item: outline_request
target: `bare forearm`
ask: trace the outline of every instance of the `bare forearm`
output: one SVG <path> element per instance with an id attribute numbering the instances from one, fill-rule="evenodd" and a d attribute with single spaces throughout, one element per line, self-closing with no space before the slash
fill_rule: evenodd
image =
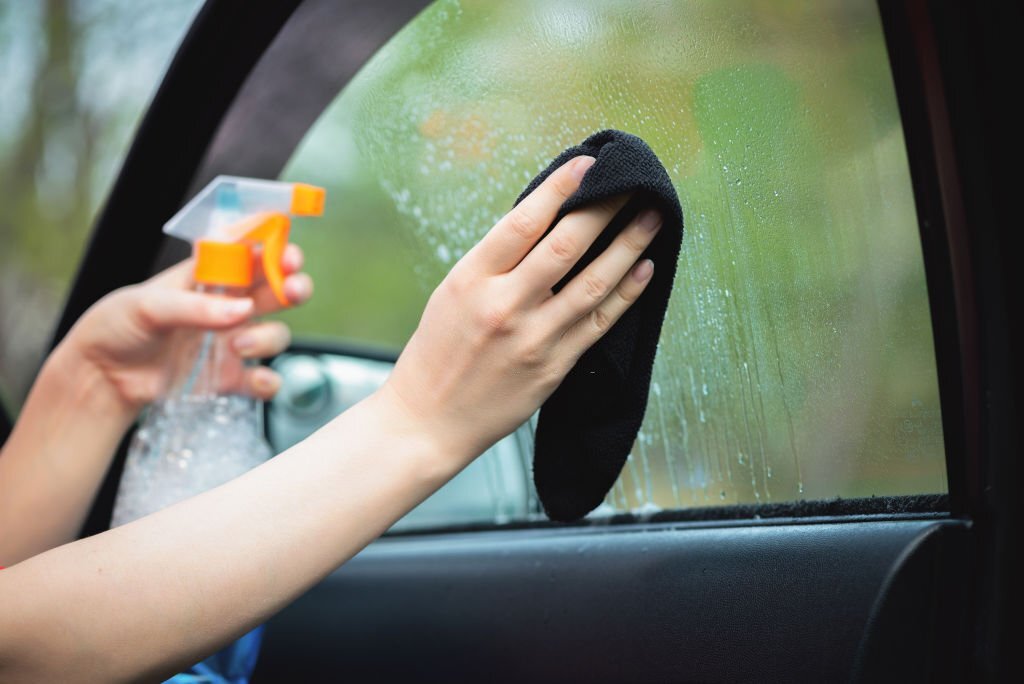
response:
<path id="1" fill-rule="evenodd" d="M 115 530 L 44 553 L 0 573 L 0 672 L 4 680 L 109 681 L 168 675 L 259 624 L 357 552 L 452 475 L 470 455 L 453 457 L 425 440 L 423 431 L 404 427 L 393 412 L 382 410 L 376 394 L 297 446 L 229 484 Z"/>
<path id="2" fill-rule="evenodd" d="M 628 200 L 575 213 L 548 230 L 563 203 L 578 187 L 594 157 L 579 157 L 552 174 L 466 254 L 431 296 L 421 322 L 382 389 L 306 441 L 233 482 L 118 529 L 42 553 L 0 573 L 0 681 L 114 681 L 167 676 L 258 624 L 351 556 L 450 477 L 483 449 L 522 423 L 542 404 L 584 351 L 638 298 L 653 274 L 649 261 L 635 262 L 658 228 L 641 219 L 622 231 L 605 251 L 555 295 L 551 291 Z M 95 347 L 123 315 L 97 316 L 92 327 Z M 160 308 L 135 302 L 152 324 Z M 595 297 L 594 283 L 614 285 L 601 297 Z"/>
<path id="3" fill-rule="evenodd" d="M 134 417 L 134 412 L 120 403 L 105 386 L 100 376 L 87 365 L 70 360 L 66 349 L 58 348 L 46 363 L 26 402 L 13 432 L 0 453 L 0 565 L 12 565 L 30 556 L 75 539 L 119 441 Z"/>

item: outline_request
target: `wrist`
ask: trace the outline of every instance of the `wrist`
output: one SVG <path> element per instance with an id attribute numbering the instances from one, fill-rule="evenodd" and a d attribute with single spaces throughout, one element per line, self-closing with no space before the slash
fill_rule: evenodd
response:
<path id="1" fill-rule="evenodd" d="M 70 541 L 77 535 L 119 443 L 136 414 L 114 395 L 95 366 L 75 357 L 67 346 L 59 346 L 46 360 L 21 410 L 13 431 L 4 444 L 0 460 L 0 558 L 9 565 Z"/>
<path id="2" fill-rule="evenodd" d="M 372 413 L 376 422 L 389 434 L 409 443 L 416 444 L 423 477 L 434 482 L 439 486 L 453 477 L 467 465 L 478 454 L 453 431 L 446 428 L 441 422 L 418 414 L 387 381 L 383 386 L 365 400 L 365 408 Z"/>
<path id="3" fill-rule="evenodd" d="M 104 424 L 122 426 L 125 430 L 137 416 L 138 407 L 126 402 L 104 372 L 68 339 L 54 349 L 42 367 L 37 385 L 48 394 L 61 397 L 68 407 L 84 416 L 95 416 L 101 418 Z"/>

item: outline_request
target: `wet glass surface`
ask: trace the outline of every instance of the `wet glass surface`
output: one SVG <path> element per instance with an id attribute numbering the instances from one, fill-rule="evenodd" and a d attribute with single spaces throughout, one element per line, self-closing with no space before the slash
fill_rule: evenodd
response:
<path id="1" fill-rule="evenodd" d="M 322 300 L 290 318 L 297 334 L 362 338 L 397 346 L 412 331 L 429 290 L 510 206 L 525 184 L 564 148 L 605 127 L 619 128 L 643 137 L 666 164 L 682 202 L 686 229 L 674 290 L 658 352 L 646 420 L 607 506 L 630 510 L 946 491 L 945 464 L 928 299 L 907 158 L 878 12 L 873 2 L 699 2 L 525 1 L 513 3 L 444 0 L 431 5 L 378 53 L 313 126 L 283 176 L 329 186 L 330 205 L 322 225 L 300 234 Z M 376 309 L 383 318 L 402 312 L 389 328 L 352 327 Z"/>

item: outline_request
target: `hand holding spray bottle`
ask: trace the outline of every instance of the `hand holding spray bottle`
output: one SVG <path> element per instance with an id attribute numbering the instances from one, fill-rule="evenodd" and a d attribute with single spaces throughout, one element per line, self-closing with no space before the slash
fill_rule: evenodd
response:
<path id="1" fill-rule="evenodd" d="M 263 402 L 241 392 L 247 362 L 231 350 L 226 333 L 213 331 L 181 331 L 181 341 L 163 396 L 148 407 L 131 443 L 115 503 L 112 526 L 124 524 L 227 482 L 272 457 L 272 451 L 263 434 Z M 290 216 L 321 216 L 326 192 L 314 186 L 225 176 L 219 176 L 163 226 L 165 233 L 194 243 L 195 277 L 196 290 L 227 296 L 248 296 L 253 283 L 254 246 L 262 245 L 261 264 L 268 284 L 280 303 L 287 305 L 281 261 L 290 230 Z M 261 627 L 171 681 L 246 682 L 255 664 L 260 635 Z"/>

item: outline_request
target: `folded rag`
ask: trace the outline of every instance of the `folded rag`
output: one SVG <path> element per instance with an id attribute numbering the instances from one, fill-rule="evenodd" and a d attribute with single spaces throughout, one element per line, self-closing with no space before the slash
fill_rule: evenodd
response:
<path id="1" fill-rule="evenodd" d="M 663 226 L 644 254 L 655 263 L 654 276 L 642 295 L 603 337 L 585 353 L 541 408 L 535 437 L 534 482 L 541 502 L 549 518 L 559 521 L 577 520 L 598 506 L 617 479 L 641 425 L 646 406 L 654 357 L 674 278 L 683 230 L 683 218 L 678 198 L 667 172 L 654 153 L 641 138 L 616 130 L 605 130 L 564 151 L 525 189 L 516 204 L 537 187 L 549 174 L 575 156 L 588 155 L 596 159 L 576 192 L 565 202 L 548 232 L 568 212 L 618 194 L 633 193 L 633 197 L 568 274 L 552 289 L 556 293 L 599 254 L 642 208 L 653 207 L 662 212 Z"/>

